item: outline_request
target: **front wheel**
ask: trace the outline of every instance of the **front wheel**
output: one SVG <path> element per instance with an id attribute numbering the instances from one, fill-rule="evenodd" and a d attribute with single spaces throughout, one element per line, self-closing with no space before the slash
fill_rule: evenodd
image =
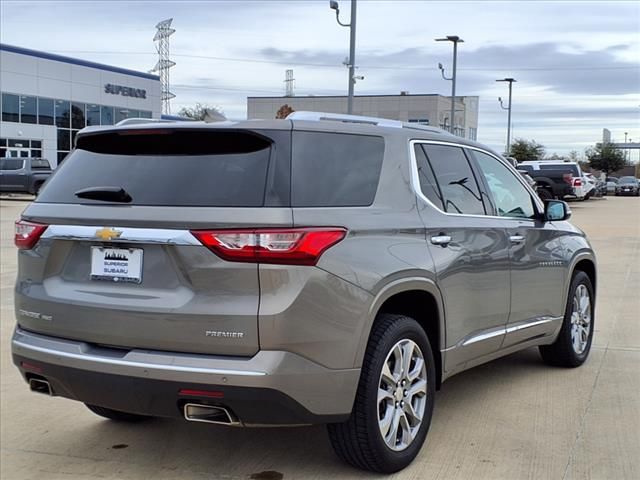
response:
<path id="1" fill-rule="evenodd" d="M 588 275 L 581 271 L 576 271 L 573 277 L 569 291 L 562 327 L 555 342 L 550 345 L 540 346 L 539 350 L 544 361 L 550 365 L 573 368 L 582 365 L 586 360 L 590 352 L 594 331 L 594 293 L 592 284 Z"/>
<path id="2" fill-rule="evenodd" d="M 329 438 L 337 455 L 346 462 L 358 468 L 381 473 L 391 473 L 401 470 L 411 463 L 422 447 L 430 424 L 434 403 L 436 376 L 433 355 L 426 333 L 414 319 L 402 315 L 380 314 L 376 321 L 367 347 L 354 406 L 349 420 L 343 423 L 328 425 Z"/>

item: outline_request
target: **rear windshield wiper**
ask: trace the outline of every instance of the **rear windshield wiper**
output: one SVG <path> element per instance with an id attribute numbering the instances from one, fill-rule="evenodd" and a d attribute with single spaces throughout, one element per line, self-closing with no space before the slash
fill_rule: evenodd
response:
<path id="1" fill-rule="evenodd" d="M 129 203 L 132 201 L 132 197 L 121 187 L 107 186 L 97 186 L 83 189 L 75 192 L 75 196 L 82 198 L 95 200 L 125 203 Z"/>

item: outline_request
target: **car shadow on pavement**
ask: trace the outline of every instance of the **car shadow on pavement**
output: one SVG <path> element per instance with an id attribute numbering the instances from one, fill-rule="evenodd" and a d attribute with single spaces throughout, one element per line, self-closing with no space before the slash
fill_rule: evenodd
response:
<path id="1" fill-rule="evenodd" d="M 66 447 L 73 450 L 73 455 L 82 458 L 127 464 L 119 468 L 134 471 L 151 467 L 166 474 L 174 471 L 179 478 L 211 478 L 268 480 L 282 478 L 350 478 L 359 479 L 384 477 L 356 470 L 343 463 L 334 455 L 324 426 L 273 428 L 236 428 L 186 422 L 178 420 L 156 419 L 136 424 L 118 423 L 94 417 L 92 421 L 74 430 L 74 440 Z M 549 369 L 542 362 L 536 349 L 528 349 L 464 372 L 451 378 L 437 395 L 435 413 L 428 442 L 417 458 L 422 462 L 434 463 L 439 461 L 430 452 L 430 445 L 439 445 L 438 431 L 446 431 L 448 422 L 464 413 L 468 415 L 481 403 L 491 402 L 491 391 L 504 396 L 504 389 L 518 390 L 517 382 L 531 382 L 530 375 L 548 375 Z M 57 432 L 49 431 L 48 442 L 69 443 L 69 436 L 55 438 Z M 418 461 L 408 468 L 418 468 Z"/>

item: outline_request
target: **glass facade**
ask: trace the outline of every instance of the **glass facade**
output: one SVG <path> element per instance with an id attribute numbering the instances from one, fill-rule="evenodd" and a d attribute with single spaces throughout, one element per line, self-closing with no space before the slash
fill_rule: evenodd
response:
<path id="1" fill-rule="evenodd" d="M 75 137 L 78 131 L 86 126 L 107 125 L 112 125 L 127 118 L 152 118 L 152 111 L 140 110 L 94 104 L 77 102 L 61 99 L 56 99 L 7 93 L 1 93 L 1 118 L 3 122 L 11 122 L 28 124 L 53 125 L 57 126 L 57 155 L 59 163 L 64 159 L 74 145 Z M 42 140 L 8 139 L 0 139 L 0 157 L 6 157 L 9 150 L 12 155 L 22 156 L 41 157 L 42 153 Z M 20 147 L 12 144 L 22 143 Z"/>
<path id="2" fill-rule="evenodd" d="M 40 158 L 42 155 L 42 140 L 35 140 L 20 138 L 21 139 L 4 138 L 0 138 L 0 158 L 11 157 L 25 157 Z"/>

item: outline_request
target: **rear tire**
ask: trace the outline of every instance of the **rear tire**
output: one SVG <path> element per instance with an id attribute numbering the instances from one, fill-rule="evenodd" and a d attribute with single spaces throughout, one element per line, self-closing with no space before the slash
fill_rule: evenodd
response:
<path id="1" fill-rule="evenodd" d="M 538 347 L 544 362 L 550 365 L 571 368 L 578 367 L 585 362 L 590 352 L 594 331 L 594 292 L 590 278 L 585 272 L 576 271 L 573 276 L 567 299 L 563 324 L 556 340 L 553 344 Z"/>
<path id="2" fill-rule="evenodd" d="M 97 406 L 95 405 L 85 404 L 88 409 L 94 413 L 102 417 L 112 420 L 121 422 L 134 423 L 143 421 L 151 419 L 152 417 L 114 410 L 104 407 Z"/>
<path id="3" fill-rule="evenodd" d="M 554 196 L 551 191 L 550 191 L 546 188 L 539 188 L 537 191 L 538 197 L 544 201 L 546 200 L 550 200 L 554 199 Z"/>
<path id="4" fill-rule="evenodd" d="M 354 406 L 350 418 L 344 423 L 328 425 L 329 437 L 334 450 L 341 459 L 357 468 L 382 473 L 391 473 L 399 471 L 409 465 L 420 451 L 426 437 L 432 416 L 435 392 L 436 376 L 432 350 L 426 333 L 414 319 L 402 315 L 380 314 L 377 318 L 371 333 L 364 359 Z"/>

